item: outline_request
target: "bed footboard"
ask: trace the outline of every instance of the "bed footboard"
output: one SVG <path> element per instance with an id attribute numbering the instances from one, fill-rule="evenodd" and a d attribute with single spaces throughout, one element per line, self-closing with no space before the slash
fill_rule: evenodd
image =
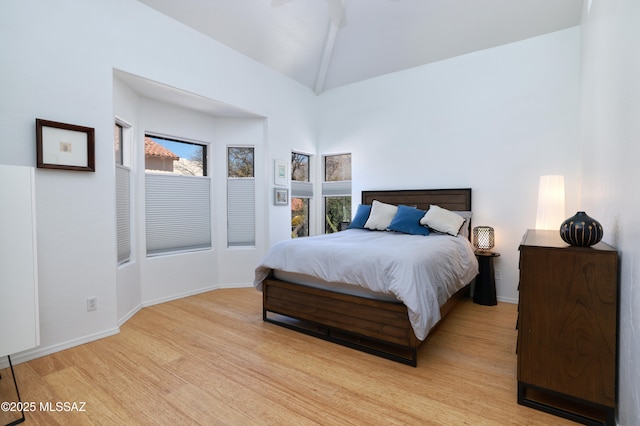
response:
<path id="1" fill-rule="evenodd" d="M 406 306 L 398 302 L 386 302 L 324 290 L 297 284 L 293 284 L 270 277 L 263 282 L 263 320 L 327 340 L 410 365 L 416 366 L 417 348 L 421 342 L 416 338 L 410 325 Z"/>

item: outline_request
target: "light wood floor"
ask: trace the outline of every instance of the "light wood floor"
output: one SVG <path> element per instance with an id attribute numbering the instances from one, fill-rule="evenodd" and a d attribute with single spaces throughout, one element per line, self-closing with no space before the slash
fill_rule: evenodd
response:
<path id="1" fill-rule="evenodd" d="M 466 300 L 458 305 L 420 348 L 417 369 L 317 339 L 262 321 L 260 293 L 253 289 L 230 289 L 211 292 L 143 309 L 121 327 L 120 334 L 14 366 L 23 402 L 36 402 L 38 410 L 26 413 L 26 425 L 65 425 L 82 424 L 131 425 L 197 424 L 210 425 L 312 425 L 570 425 L 574 423 L 516 404 L 515 305 L 501 303 L 493 307 L 481 306 Z M 86 402 L 85 412 L 56 412 L 39 410 L 39 402 Z M 9 373 L 4 369 L 0 392 L 7 392 Z"/>

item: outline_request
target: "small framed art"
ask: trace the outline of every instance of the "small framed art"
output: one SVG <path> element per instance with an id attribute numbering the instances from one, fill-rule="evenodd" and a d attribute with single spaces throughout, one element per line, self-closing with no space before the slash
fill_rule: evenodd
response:
<path id="1" fill-rule="evenodd" d="M 276 188 L 274 190 L 274 204 L 277 205 L 288 205 L 288 189 L 284 189 Z"/>
<path id="2" fill-rule="evenodd" d="M 287 167 L 287 162 L 284 160 L 280 160 L 276 159 L 274 162 L 274 184 L 284 186 L 288 184 Z"/>
<path id="3" fill-rule="evenodd" d="M 93 128 L 40 119 L 36 119 L 36 142 L 37 168 L 44 168 L 95 172 L 95 141 L 95 132 Z"/>

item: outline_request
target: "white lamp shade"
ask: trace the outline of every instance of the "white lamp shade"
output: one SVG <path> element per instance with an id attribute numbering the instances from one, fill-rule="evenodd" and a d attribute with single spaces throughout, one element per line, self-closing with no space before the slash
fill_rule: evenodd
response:
<path id="1" fill-rule="evenodd" d="M 562 223 L 566 218 L 565 209 L 565 195 L 564 176 L 560 175 L 546 175 L 540 177 L 536 222 L 536 229 L 547 230 L 559 230 Z"/>

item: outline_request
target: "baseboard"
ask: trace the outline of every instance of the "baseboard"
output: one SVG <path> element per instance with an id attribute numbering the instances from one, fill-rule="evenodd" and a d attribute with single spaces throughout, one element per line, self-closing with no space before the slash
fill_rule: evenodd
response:
<path id="1" fill-rule="evenodd" d="M 252 284 L 242 283 L 238 284 L 231 284 L 217 285 L 203 288 L 162 298 L 146 301 L 142 303 L 142 307 L 147 307 L 171 301 L 176 300 L 195 295 L 215 290 L 222 289 L 239 288 L 243 288 L 252 287 Z"/>
<path id="2" fill-rule="evenodd" d="M 138 312 L 142 309 L 143 305 L 139 304 L 118 320 L 118 327 L 120 327 L 130 319 Z"/>
<path id="3" fill-rule="evenodd" d="M 11 354 L 12 363 L 15 365 L 25 362 L 48 355 L 90 342 L 118 334 L 120 331 L 119 327 L 110 329 L 67 341 L 53 345 L 42 347 L 42 346 L 15 354 Z M 0 362 L 0 368 L 9 368 L 8 360 L 6 358 Z"/>
<path id="4" fill-rule="evenodd" d="M 252 283 L 237 283 L 235 284 L 226 284 L 218 286 L 219 289 L 225 289 L 244 288 L 250 288 L 254 287 Z"/>
<path id="5" fill-rule="evenodd" d="M 239 284 L 232 284 L 218 285 L 200 289 L 168 297 L 145 302 L 133 308 L 124 316 L 118 320 L 118 326 L 114 328 L 57 344 L 44 347 L 39 347 L 11 355 L 12 363 L 15 365 L 48 355 L 57 352 L 87 343 L 120 333 L 120 327 L 130 319 L 143 308 L 154 305 L 180 299 L 202 293 L 220 289 L 243 288 L 253 287 L 251 283 L 241 283 Z M 0 363 L 0 369 L 8 368 L 9 366 L 6 356 Z"/>

